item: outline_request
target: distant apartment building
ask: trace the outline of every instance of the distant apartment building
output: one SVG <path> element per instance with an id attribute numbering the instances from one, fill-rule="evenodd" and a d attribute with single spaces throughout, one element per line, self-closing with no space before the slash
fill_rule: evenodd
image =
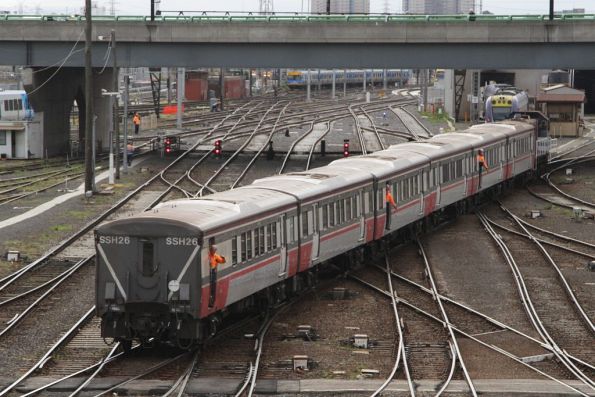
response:
<path id="1" fill-rule="evenodd" d="M 330 0 L 330 12 L 333 14 L 365 14 L 370 12 L 370 0 Z M 310 0 L 310 13 L 326 14 L 327 10 L 327 0 Z"/>
<path id="2" fill-rule="evenodd" d="M 585 14 L 585 8 L 575 8 L 567 10 L 562 10 L 562 14 Z"/>
<path id="3" fill-rule="evenodd" d="M 403 12 L 410 14 L 443 14 L 441 15 L 450 14 L 466 14 L 472 9 L 474 9 L 475 0 L 403 0 L 402 4 Z"/>

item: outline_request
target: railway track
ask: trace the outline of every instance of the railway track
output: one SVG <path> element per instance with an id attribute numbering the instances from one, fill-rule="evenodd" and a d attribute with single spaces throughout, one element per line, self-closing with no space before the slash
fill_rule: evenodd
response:
<path id="1" fill-rule="evenodd" d="M 516 284 L 528 317 L 543 341 L 552 347 L 552 352 L 559 361 L 567 370 L 574 377 L 595 391 L 593 364 L 588 362 L 593 356 L 593 352 L 585 351 L 583 344 L 594 345 L 585 341 L 594 341 L 593 334 L 593 324 L 574 295 L 559 267 L 541 244 L 533 238 L 531 240 L 537 247 L 539 255 L 530 254 L 532 244 L 524 240 L 514 239 L 507 239 L 495 232 L 486 216 L 481 213 L 477 213 L 486 230 L 494 240 L 502 252 L 515 277 Z M 533 236 L 522 223 L 514 221 L 519 229 L 529 236 Z M 555 279 L 561 281 L 557 284 L 548 282 L 544 285 L 544 274 L 548 276 L 547 280 Z"/>
<path id="2" fill-rule="evenodd" d="M 47 297 L 52 293 L 73 274 L 82 274 L 81 270 L 83 266 L 92 263 L 94 255 L 82 259 L 76 264 L 66 268 L 56 277 L 52 272 L 40 278 L 37 268 L 41 271 L 47 267 L 48 261 L 52 260 L 55 256 L 89 233 L 97 225 L 112 215 L 147 187 L 151 185 L 162 176 L 161 173 L 156 175 L 131 193 L 107 211 L 103 213 L 65 241 L 52 249 L 45 255 L 37 260 L 0 280 L 0 291 L 12 292 L 2 301 L 11 300 L 5 305 L 14 304 L 25 298 L 31 299 L 33 292 L 42 291 L 48 288 L 39 299 L 35 300 L 34 305 L 47 302 Z M 30 314 L 34 306 L 22 310 L 18 306 L 14 311 L 22 314 L 12 320 L 7 328 L 3 330 L 2 337 L 10 331 L 14 331 L 15 326 Z M 166 172 L 177 166 L 195 149 L 191 148 L 165 168 L 162 173 Z M 76 333 L 72 330 L 68 337 L 61 339 L 61 345 L 54 347 L 54 351 Z M 146 208 L 150 208 L 167 195 L 162 193 L 159 197 Z M 16 384 L 13 384 L 0 393 L 2 395 L 9 392 Z M 55 302 L 49 302 L 47 311 L 54 310 Z M 88 321 L 90 317 L 85 317 L 85 320 L 78 320 L 79 327 Z M 22 284 L 26 285 L 28 290 L 18 287 Z M 69 320 L 63 317 L 63 324 L 67 324 Z M 31 371 L 38 369 L 39 365 L 34 365 Z M 171 184 L 165 191 L 173 189 Z M 88 280 L 92 280 L 88 275 L 84 275 Z M 92 286 L 88 286 L 87 290 L 92 290 Z M 43 322 L 37 322 L 38 327 Z M 45 343 L 40 340 L 40 344 Z"/>
<path id="3" fill-rule="evenodd" d="M 445 327 L 448 325 L 456 335 L 474 342 L 490 351 L 526 368 L 537 375 L 545 377 L 580 395 L 587 396 L 584 392 L 567 383 L 562 379 L 569 379 L 568 374 L 556 366 L 544 366 L 526 361 L 519 353 L 515 352 L 516 348 L 511 349 L 511 345 L 502 342 L 484 341 L 482 335 L 498 332 L 508 332 L 520 338 L 518 343 L 529 343 L 551 352 L 555 351 L 553 347 L 542 341 L 520 331 L 439 293 L 417 282 L 407 278 L 391 270 L 390 274 L 394 279 L 404 282 L 397 285 L 400 294 L 397 299 L 401 305 L 425 317 L 435 323 Z M 361 277 L 351 277 L 356 280 L 367 285 L 378 292 L 390 298 L 390 293 L 375 283 Z M 436 300 L 441 301 L 448 316 L 448 322 L 436 314 Z M 419 298 L 420 294 L 414 294 L 404 288 L 405 283 L 426 295 L 425 302 Z M 581 360 L 573 356 L 569 355 L 575 363 L 583 365 Z M 453 350 L 453 361 L 457 356 Z M 472 394 L 471 387 L 467 393 Z"/>
<path id="4" fill-rule="evenodd" d="M 415 116 L 403 106 L 391 106 L 390 108 L 395 115 L 401 122 L 406 129 L 415 137 L 415 140 L 419 140 L 426 139 L 434 135 L 416 116 Z"/>

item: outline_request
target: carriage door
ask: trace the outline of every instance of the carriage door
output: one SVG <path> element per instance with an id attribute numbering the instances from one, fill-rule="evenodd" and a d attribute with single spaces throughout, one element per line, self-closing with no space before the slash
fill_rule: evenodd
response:
<path id="1" fill-rule="evenodd" d="M 312 211 L 312 220 L 311 218 L 313 230 L 311 260 L 312 261 L 316 260 L 319 256 L 320 245 L 319 218 L 319 209 L 318 204 L 314 204 Z M 308 218 L 308 223 L 310 220 Z"/>
<path id="2" fill-rule="evenodd" d="M 365 214 L 366 212 L 364 208 L 364 202 L 367 202 L 367 200 L 364 200 L 365 195 L 364 191 L 361 191 L 356 197 L 356 214 L 359 215 L 360 221 L 360 234 L 359 241 L 363 241 L 365 238 Z"/>
<path id="3" fill-rule="evenodd" d="M 280 218 L 280 236 L 281 240 L 280 251 L 280 266 L 279 275 L 281 276 L 286 274 L 287 268 L 287 233 L 286 216 L 284 213 Z"/>

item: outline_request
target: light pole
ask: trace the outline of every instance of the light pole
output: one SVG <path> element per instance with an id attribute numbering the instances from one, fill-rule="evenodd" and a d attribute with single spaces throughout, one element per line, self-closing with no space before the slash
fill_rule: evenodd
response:
<path id="1" fill-rule="evenodd" d="M 553 20 L 554 18 L 554 0 L 550 0 L 549 16 L 549 20 Z"/>

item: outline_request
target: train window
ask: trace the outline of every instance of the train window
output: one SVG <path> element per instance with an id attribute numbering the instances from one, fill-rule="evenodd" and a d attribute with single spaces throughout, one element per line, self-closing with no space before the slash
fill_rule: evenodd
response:
<path id="1" fill-rule="evenodd" d="M 8 144 L 6 142 L 6 131 L 0 131 L 0 145 L 4 146 L 4 145 Z"/>
<path id="2" fill-rule="evenodd" d="M 314 224 L 314 210 L 309 210 L 307 214 L 307 222 L 308 230 L 307 234 L 311 236 L 314 232 L 315 225 Z"/>
<path id="3" fill-rule="evenodd" d="M 237 263 L 238 256 L 237 247 L 237 237 L 235 236 L 231 238 L 232 248 L 232 265 L 236 265 Z"/>
<path id="4" fill-rule="evenodd" d="M 277 235 L 277 224 L 276 222 L 272 224 L 272 249 L 276 249 L 278 244 Z"/>
<path id="5" fill-rule="evenodd" d="M 294 241 L 297 241 L 299 236 L 299 225 L 297 216 L 293 216 L 293 231 Z"/>
<path id="6" fill-rule="evenodd" d="M 247 251 L 246 242 L 246 233 L 241 233 L 241 258 L 242 262 L 246 261 L 247 257 L 246 255 Z"/>
<path id="7" fill-rule="evenodd" d="M 459 178 L 463 176 L 463 159 L 460 159 L 456 161 L 456 178 Z"/>
<path id="8" fill-rule="evenodd" d="M 419 180 L 418 175 L 415 175 L 413 178 L 413 195 L 415 196 L 419 195 Z"/>
<path id="9" fill-rule="evenodd" d="M 335 226 L 335 218 L 336 220 L 335 213 L 335 205 L 334 203 L 330 203 L 329 206 L 329 227 L 331 227 Z"/>
<path id="10" fill-rule="evenodd" d="M 154 244 L 151 242 L 145 240 L 141 240 L 142 248 L 142 272 L 143 276 L 147 277 L 151 277 L 155 273 L 154 258 Z"/>
<path id="11" fill-rule="evenodd" d="M 17 108 L 18 110 L 22 110 L 23 108 L 23 106 L 22 99 L 18 99 L 17 102 L 17 106 L 18 104 Z"/>
<path id="12" fill-rule="evenodd" d="M 254 230 L 254 256 L 256 257 L 260 255 L 260 240 L 258 230 L 258 228 Z"/>
<path id="13" fill-rule="evenodd" d="M 302 220 L 301 224 L 302 228 L 302 237 L 304 237 L 308 236 L 308 215 L 310 211 L 306 211 L 308 212 L 302 212 Z"/>
<path id="14" fill-rule="evenodd" d="M 246 243 L 247 253 L 246 255 L 248 260 L 252 258 L 253 257 L 252 252 L 253 254 L 252 239 L 252 231 L 248 231 L 247 233 L 246 231 Z"/>
<path id="15" fill-rule="evenodd" d="M 337 203 L 337 224 L 343 224 L 345 219 L 344 218 L 344 201 L 343 199 L 339 199 Z"/>
<path id="16" fill-rule="evenodd" d="M 350 221 L 353 217 L 352 208 L 352 203 L 354 199 L 353 197 L 348 197 L 350 198 L 346 199 L 346 221 Z"/>
<path id="17" fill-rule="evenodd" d="M 262 226 L 258 228 L 259 240 L 259 250 L 260 254 L 264 254 L 265 252 L 265 228 L 266 227 Z"/>
<path id="18" fill-rule="evenodd" d="M 293 231 L 294 221 L 293 217 L 288 217 L 286 220 L 286 224 L 287 236 L 286 240 L 287 244 L 288 244 L 292 243 L 294 238 Z"/>
<path id="19" fill-rule="evenodd" d="M 322 227 L 321 225 L 322 230 L 326 230 L 328 227 L 328 204 L 324 204 L 326 205 L 322 205 Z"/>
<path id="20" fill-rule="evenodd" d="M 373 198 L 374 192 L 372 191 L 367 191 L 369 192 L 365 192 L 366 198 L 366 203 L 367 207 L 366 212 L 369 213 L 373 212 L 374 211 Z"/>
<path id="21" fill-rule="evenodd" d="M 442 167 L 442 179 L 443 183 L 448 182 L 450 179 L 450 171 L 449 164 L 443 164 Z"/>

